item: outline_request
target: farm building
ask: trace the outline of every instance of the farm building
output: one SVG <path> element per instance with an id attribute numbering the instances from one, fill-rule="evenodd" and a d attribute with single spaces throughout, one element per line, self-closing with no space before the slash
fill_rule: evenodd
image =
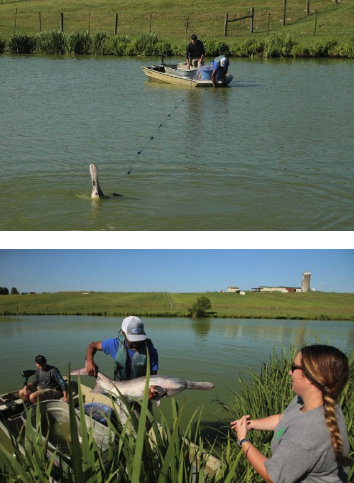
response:
<path id="1" fill-rule="evenodd" d="M 228 286 L 227 288 L 227 292 L 230 292 L 239 293 L 240 291 L 239 287 L 232 286 Z"/>
<path id="2" fill-rule="evenodd" d="M 299 287 L 280 287 L 282 286 L 274 287 L 261 286 L 259 287 L 251 289 L 257 292 L 281 292 L 285 293 L 292 292 L 301 292 L 301 288 Z"/>

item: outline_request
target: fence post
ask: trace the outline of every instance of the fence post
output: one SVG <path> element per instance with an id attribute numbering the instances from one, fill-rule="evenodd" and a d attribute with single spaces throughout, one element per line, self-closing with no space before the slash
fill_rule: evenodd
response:
<path id="1" fill-rule="evenodd" d="M 90 13 L 89 11 L 88 18 L 88 31 L 90 34 Z"/>
<path id="2" fill-rule="evenodd" d="M 41 32 L 41 14 L 39 11 L 39 32 Z"/>
<path id="3" fill-rule="evenodd" d="M 117 35 L 118 29 L 118 14 L 116 14 L 115 21 L 115 27 L 114 34 Z"/>
<path id="4" fill-rule="evenodd" d="M 284 0 L 283 7 L 283 16 L 282 25 L 285 26 L 286 24 L 286 0 Z"/>
<path id="5" fill-rule="evenodd" d="M 152 13 L 150 13 L 150 33 L 151 35 L 152 27 Z"/>
<path id="6" fill-rule="evenodd" d="M 226 38 L 227 34 L 227 30 L 228 18 L 228 13 L 226 13 L 225 18 L 224 31 L 224 35 Z"/>
<path id="7" fill-rule="evenodd" d="M 306 5 L 306 16 L 309 16 L 310 6 L 310 0 L 307 0 Z"/>
<path id="8" fill-rule="evenodd" d="M 189 16 L 187 17 L 186 28 L 186 38 L 187 36 L 189 25 Z"/>
<path id="9" fill-rule="evenodd" d="M 253 33 L 254 23 L 254 9 L 252 6 L 251 11 L 251 22 L 250 27 L 251 33 Z"/>
<path id="10" fill-rule="evenodd" d="M 315 25 L 314 32 L 314 36 L 316 35 L 317 21 L 317 9 L 315 12 Z"/>
<path id="11" fill-rule="evenodd" d="M 17 33 L 17 9 L 16 7 L 15 20 L 15 33 Z"/>
<path id="12" fill-rule="evenodd" d="M 270 12 L 268 15 L 268 29 L 267 33 L 269 34 L 270 24 Z"/>
<path id="13" fill-rule="evenodd" d="M 60 31 L 63 32 L 64 30 L 64 15 L 62 12 L 60 15 Z"/>

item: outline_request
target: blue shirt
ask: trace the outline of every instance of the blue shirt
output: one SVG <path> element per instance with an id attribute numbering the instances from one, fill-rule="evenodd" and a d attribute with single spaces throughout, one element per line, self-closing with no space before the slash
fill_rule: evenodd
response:
<path id="1" fill-rule="evenodd" d="M 120 342 L 118 338 L 105 339 L 107 340 L 102 341 L 101 345 L 102 347 L 102 351 L 107 355 L 109 355 L 115 360 Z M 151 371 L 158 371 L 158 354 L 156 348 L 152 344 L 148 344 L 148 348 L 150 360 Z M 130 349 L 126 346 L 129 357 L 132 358 L 136 351 Z"/>
<path id="2" fill-rule="evenodd" d="M 216 57 L 210 64 L 213 69 L 214 70 L 218 72 L 220 70 L 225 71 L 226 73 L 229 63 L 228 58 L 227 60 L 227 64 L 225 67 L 221 67 L 220 64 L 221 59 L 225 57 L 224 55 L 219 55 L 221 56 Z"/>

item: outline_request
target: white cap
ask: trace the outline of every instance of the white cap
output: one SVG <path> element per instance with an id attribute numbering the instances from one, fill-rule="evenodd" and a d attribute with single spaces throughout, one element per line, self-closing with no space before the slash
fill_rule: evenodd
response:
<path id="1" fill-rule="evenodd" d="M 222 67 L 226 67 L 229 63 L 228 59 L 225 57 L 223 57 L 220 61 L 220 66 Z"/>
<path id="2" fill-rule="evenodd" d="M 129 316 L 124 319 L 122 323 L 122 331 L 124 331 L 128 340 L 133 342 L 142 341 L 146 340 L 146 334 L 144 330 L 144 325 L 142 321 L 137 317 L 133 316 Z"/>

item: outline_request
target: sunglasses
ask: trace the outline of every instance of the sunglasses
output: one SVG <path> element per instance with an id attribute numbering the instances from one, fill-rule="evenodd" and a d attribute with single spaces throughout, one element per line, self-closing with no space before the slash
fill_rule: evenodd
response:
<path id="1" fill-rule="evenodd" d="M 302 370 L 303 368 L 303 366 L 297 365 L 295 363 L 291 363 L 291 372 L 293 372 L 298 369 Z"/>

